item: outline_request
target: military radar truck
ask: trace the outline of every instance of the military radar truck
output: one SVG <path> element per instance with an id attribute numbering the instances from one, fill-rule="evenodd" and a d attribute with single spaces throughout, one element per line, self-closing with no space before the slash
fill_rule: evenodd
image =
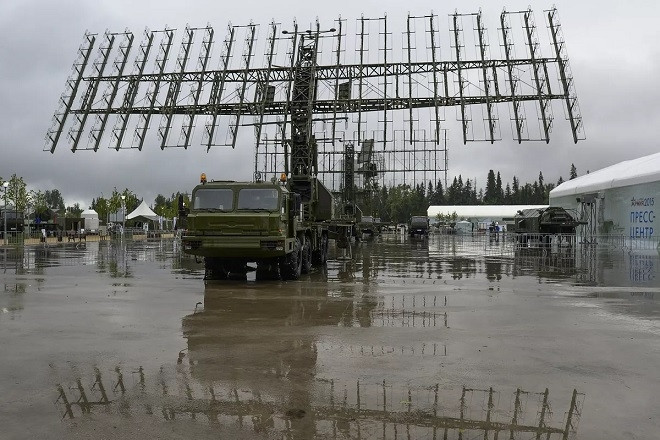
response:
<path id="1" fill-rule="evenodd" d="M 290 189 L 285 175 L 281 176 L 280 181 L 262 182 L 206 181 L 206 176 L 202 175 L 201 183 L 193 189 L 190 208 L 180 207 L 180 213 L 185 219 L 185 231 L 182 236 L 183 252 L 204 258 L 206 279 L 244 278 L 251 268 L 247 263 L 256 263 L 256 279 L 276 279 L 293 280 L 310 271 L 312 265 L 322 265 L 326 263 L 328 248 L 329 221 L 332 217 L 332 198 L 330 193 L 316 178 L 311 181 L 315 198 L 311 203 L 303 203 L 300 195 Z"/>
<path id="2" fill-rule="evenodd" d="M 575 235 L 577 226 L 584 223 L 575 219 L 573 215 L 563 208 L 559 207 L 550 207 L 538 209 L 527 209 L 519 211 L 514 218 L 514 225 L 513 232 L 517 233 L 519 241 L 524 244 L 537 240 L 544 244 L 548 244 L 553 235 Z"/>
<path id="3" fill-rule="evenodd" d="M 410 222 L 408 232 L 410 237 L 419 236 L 428 236 L 429 230 L 429 220 L 427 216 L 412 216 Z"/>

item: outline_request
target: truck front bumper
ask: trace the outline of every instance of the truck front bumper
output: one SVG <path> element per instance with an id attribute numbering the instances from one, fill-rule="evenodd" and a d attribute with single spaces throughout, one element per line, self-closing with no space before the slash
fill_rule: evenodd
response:
<path id="1" fill-rule="evenodd" d="M 190 254 L 204 257 L 227 258 L 237 258 L 250 260 L 267 259 L 283 256 L 289 251 L 289 248 L 293 249 L 293 240 L 288 240 L 280 236 L 211 236 L 191 235 L 182 237 L 182 243 L 184 252 Z"/>

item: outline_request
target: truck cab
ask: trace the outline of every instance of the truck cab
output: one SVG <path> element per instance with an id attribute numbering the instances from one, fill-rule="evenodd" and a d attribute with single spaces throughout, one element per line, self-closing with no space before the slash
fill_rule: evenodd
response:
<path id="1" fill-rule="evenodd" d="M 187 216 L 187 231 L 182 238 L 184 251 L 190 254 L 205 257 L 239 258 L 248 261 L 257 261 L 262 258 L 270 258 L 284 255 L 293 250 L 294 242 L 291 232 L 295 227 L 295 209 L 291 209 L 296 198 L 284 186 L 271 183 L 259 183 L 222 181 L 201 184 L 193 189 L 190 210 Z"/>
<path id="2" fill-rule="evenodd" d="M 428 236 L 429 228 L 429 220 L 427 216 L 412 216 L 410 222 L 408 232 L 411 237 L 416 235 L 421 236 Z"/>
<path id="3" fill-rule="evenodd" d="M 545 244 L 549 244 L 552 236 L 563 235 L 574 236 L 579 225 L 585 223 L 575 219 L 577 218 L 563 208 L 559 207 L 550 207 L 542 209 L 527 209 L 518 211 L 514 219 L 515 223 L 513 232 L 518 233 L 518 240 L 524 244 L 533 241 L 539 241 Z"/>
<path id="4" fill-rule="evenodd" d="M 183 252 L 204 258 L 206 279 L 245 278 L 248 271 L 256 270 L 247 263 L 256 263 L 257 279 L 276 279 L 295 280 L 302 274 L 310 272 L 312 265 L 324 265 L 327 258 L 329 231 L 324 216 L 332 216 L 332 211 L 327 209 L 333 202 L 320 197 L 318 203 L 304 205 L 298 193 L 291 191 L 283 174 L 280 181 L 262 182 L 207 181 L 203 173 L 200 185 L 193 189 L 190 207 L 185 209 L 180 205 L 180 214 L 184 219 L 185 231 L 182 235 Z M 312 221 L 304 219 L 305 209 L 312 212 L 319 221 Z M 316 187 L 316 194 L 326 194 Z"/>

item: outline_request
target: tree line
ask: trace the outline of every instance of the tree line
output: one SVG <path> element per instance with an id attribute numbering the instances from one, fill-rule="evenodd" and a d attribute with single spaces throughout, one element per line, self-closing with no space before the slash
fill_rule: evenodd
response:
<path id="1" fill-rule="evenodd" d="M 375 199 L 371 203 L 373 213 L 383 221 L 388 222 L 407 223 L 412 215 L 426 215 L 428 207 L 432 205 L 544 205 L 549 203 L 549 192 L 565 180 L 560 176 L 556 183 L 546 182 L 541 171 L 536 181 L 523 183 L 514 175 L 511 183 L 502 181 L 500 171 L 496 172 L 491 169 L 486 176 L 486 187 L 477 189 L 474 181 L 457 176 L 447 188 L 443 187 L 442 183 L 439 179 L 435 185 L 430 181 L 426 184 L 418 184 L 413 186 L 405 184 L 388 187 L 384 186 L 375 192 Z M 576 178 L 578 174 L 575 165 L 571 164 L 569 175 L 569 180 Z"/>
<path id="2" fill-rule="evenodd" d="M 490 169 L 487 175 L 485 188 L 477 189 L 475 181 L 457 176 L 448 187 L 444 188 L 440 179 L 434 184 L 430 181 L 425 184 L 386 186 L 375 189 L 370 199 L 365 202 L 365 214 L 372 214 L 385 222 L 407 223 L 412 215 L 426 215 L 429 205 L 519 205 L 548 204 L 550 191 L 565 180 L 560 176 L 556 183 L 546 183 L 541 171 L 536 181 L 522 184 L 515 175 L 511 183 L 502 181 L 500 173 Z M 42 221 L 51 220 L 54 215 L 65 215 L 71 217 L 79 217 L 83 209 L 78 203 L 66 207 L 60 191 L 56 189 L 46 190 L 28 190 L 23 178 L 14 174 L 8 181 L 6 192 L 6 204 L 21 212 L 40 217 Z M 127 188 L 120 192 L 115 186 L 109 197 L 100 196 L 93 198 L 89 207 L 97 212 L 101 221 L 106 222 L 111 214 L 119 212 L 122 206 L 122 195 L 127 214 L 133 211 L 143 200 L 133 191 Z M 166 218 L 172 218 L 178 216 L 178 199 L 181 194 L 184 198 L 184 203 L 189 206 L 189 197 L 187 193 L 177 192 L 168 197 L 159 193 L 150 206 L 155 213 Z M 578 176 L 575 164 L 570 164 L 569 181 Z M 0 186 L 5 182 L 0 176 Z"/>
<path id="3" fill-rule="evenodd" d="M 14 174 L 7 181 L 6 191 L 4 187 L 5 180 L 0 176 L 0 197 L 2 201 L 2 206 L 29 216 L 31 220 L 38 218 L 44 222 L 55 220 L 58 216 L 79 217 L 85 208 L 76 203 L 66 206 L 61 192 L 57 189 L 40 190 L 38 189 L 28 190 L 27 185 L 23 178 Z M 127 188 L 120 192 L 115 186 L 110 197 L 98 196 L 93 198 L 88 208 L 96 211 L 101 221 L 106 222 L 113 213 L 120 212 L 123 201 L 127 214 L 139 206 L 143 199 L 133 191 Z M 166 218 L 172 218 L 178 216 L 178 198 L 181 193 L 184 197 L 184 203 L 189 204 L 188 195 L 178 192 L 168 197 L 158 194 L 151 206 L 155 213 Z"/>

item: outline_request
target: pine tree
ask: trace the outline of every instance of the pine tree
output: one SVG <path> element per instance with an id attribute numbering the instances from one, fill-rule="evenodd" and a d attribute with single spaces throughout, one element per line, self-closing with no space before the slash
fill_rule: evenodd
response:
<path id="1" fill-rule="evenodd" d="M 532 204 L 539 204 L 541 203 L 539 193 L 540 195 L 539 189 L 538 182 L 534 182 L 531 188 L 532 189 L 529 200 Z M 528 185 L 530 184 L 526 184 L 526 186 Z"/>
<path id="2" fill-rule="evenodd" d="M 486 188 L 484 196 L 484 204 L 491 205 L 496 204 L 497 200 L 497 195 L 495 175 L 492 169 L 488 171 L 487 179 Z"/>
<path id="3" fill-rule="evenodd" d="M 507 183 L 506 186 L 504 194 L 504 204 L 509 204 L 507 205 L 513 204 L 512 201 L 512 194 L 511 189 L 509 183 Z"/>
<path id="4" fill-rule="evenodd" d="M 574 164 L 572 162 L 570 170 L 570 175 L 569 180 L 576 179 L 574 178 L 578 177 L 577 170 Z"/>
<path id="5" fill-rule="evenodd" d="M 431 204 L 438 205 L 442 205 L 446 204 L 446 201 L 444 192 L 442 184 L 440 180 L 438 180 L 433 197 L 433 203 Z"/>
<path id="6" fill-rule="evenodd" d="M 496 182 L 496 203 L 499 204 L 503 204 L 504 194 L 502 186 L 502 182 L 499 170 L 497 173 Z"/>
<path id="7" fill-rule="evenodd" d="M 521 201 L 520 186 L 518 178 L 515 175 L 513 178 L 512 188 L 512 192 L 511 196 L 513 204 L 522 204 Z"/>
<path id="8" fill-rule="evenodd" d="M 432 182 L 429 179 L 428 184 L 426 197 L 427 199 L 427 204 L 430 205 L 432 204 L 433 197 L 434 195 L 434 191 Z"/>
<path id="9" fill-rule="evenodd" d="M 557 185 L 555 186 L 558 186 L 562 184 L 563 183 L 564 183 L 563 177 L 561 176 L 560 176 L 557 182 Z"/>
<path id="10" fill-rule="evenodd" d="M 449 205 L 456 205 L 457 203 L 456 190 L 458 186 L 458 180 L 455 176 L 453 182 L 447 190 L 446 197 L 446 204 Z"/>
<path id="11" fill-rule="evenodd" d="M 471 182 L 468 178 L 464 187 L 463 200 L 464 204 L 468 205 L 472 204 L 472 195 L 473 191 Z"/>
<path id="12" fill-rule="evenodd" d="M 546 189 L 545 191 L 545 186 L 543 177 L 542 172 L 540 172 L 537 186 L 535 189 L 535 198 L 537 203 L 542 204 L 544 203 Z"/>

